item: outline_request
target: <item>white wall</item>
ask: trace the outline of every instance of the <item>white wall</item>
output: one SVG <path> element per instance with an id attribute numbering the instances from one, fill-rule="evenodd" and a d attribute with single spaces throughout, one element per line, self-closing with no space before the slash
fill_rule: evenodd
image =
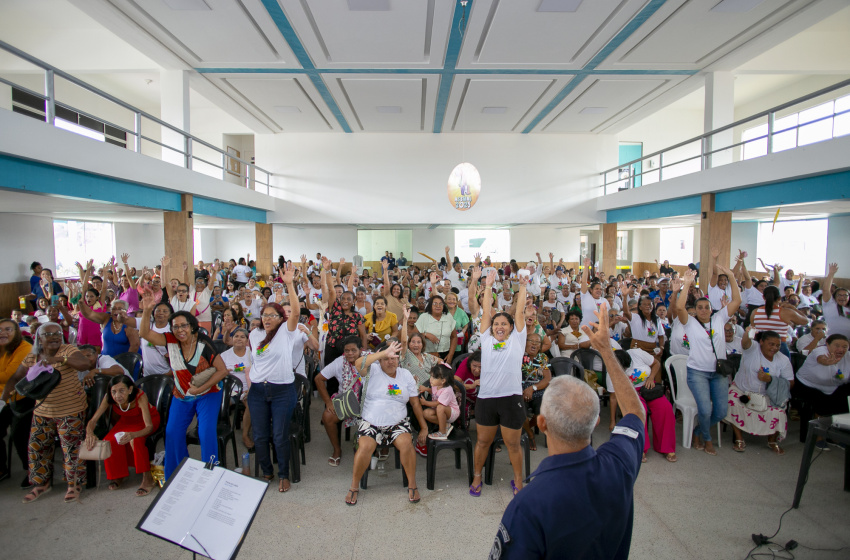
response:
<path id="1" fill-rule="evenodd" d="M 438 228 L 433 230 L 421 229 L 417 229 L 413 230 L 412 248 L 412 257 L 407 255 L 408 260 L 412 260 L 416 262 L 421 262 L 426 260 L 419 252 L 424 253 L 435 259 L 439 262 L 440 258 L 445 256 L 445 247 L 449 245 L 451 256 L 454 257 L 454 248 L 455 240 L 454 229 L 446 228 Z"/>
<path id="2" fill-rule="evenodd" d="M 164 230 L 162 224 L 149 224 L 113 222 L 117 257 L 120 261 L 120 254 L 125 253 L 130 254 L 129 265 L 141 270 L 143 266 L 153 267 L 158 264 L 165 253 L 164 244 Z"/>
<path id="3" fill-rule="evenodd" d="M 651 262 L 659 258 L 660 244 L 660 228 L 642 228 L 631 230 L 632 240 L 632 262 Z"/>
<path id="4" fill-rule="evenodd" d="M 217 257 L 223 260 L 227 260 L 232 258 L 238 261 L 239 257 L 246 257 L 248 253 L 256 254 L 255 226 L 251 225 L 249 226 L 224 228 L 215 230 L 215 242 Z"/>
<path id="5" fill-rule="evenodd" d="M 199 228 L 201 240 L 201 254 L 195 254 L 194 257 L 195 261 L 202 260 L 206 263 L 213 262 L 215 258 L 221 258 L 218 251 L 217 244 L 217 237 L 216 230 L 211 228 Z"/>
<path id="6" fill-rule="evenodd" d="M 591 187 L 598 185 L 598 171 L 617 164 L 617 138 L 607 135 L 499 134 L 279 134 L 256 136 L 256 158 L 268 169 L 276 174 L 273 181 L 285 203 L 279 204 L 270 221 L 285 223 L 399 223 L 432 224 L 589 223 L 598 221 L 594 208 L 587 210 L 580 204 L 591 197 Z M 450 206 L 447 194 L 447 180 L 453 168 L 465 160 L 478 167 L 482 181 L 481 195 L 474 207 L 463 213 Z"/>
<path id="7" fill-rule="evenodd" d="M 734 259 L 739 249 L 745 251 L 749 254 L 744 261 L 746 266 L 749 271 L 753 271 L 757 270 L 757 245 L 759 224 L 756 222 L 733 222 L 731 226 L 731 241 L 730 262 L 728 266 L 734 265 Z"/>
<path id="8" fill-rule="evenodd" d="M 31 275 L 29 267 L 32 261 L 38 261 L 44 267 L 55 271 L 55 257 L 53 231 L 53 220 L 48 217 L 33 216 L 20 214 L 3 214 L 0 220 L 0 239 L 5 240 L 0 245 L 0 261 L 6 265 L 0 268 L 0 283 L 28 280 Z"/>
<path id="9" fill-rule="evenodd" d="M 563 258 L 565 262 L 578 262 L 580 247 L 580 228 L 562 228 L 549 227 L 545 228 L 511 228 L 511 244 L 510 257 L 521 263 L 537 259 L 535 253 L 540 252 L 541 258 L 544 263 L 548 264 L 550 252 L 554 253 L 554 261 L 557 265 L 558 260 Z"/>
<path id="10" fill-rule="evenodd" d="M 848 251 L 848 240 L 850 240 L 850 216 L 829 217 L 828 235 L 827 240 L 827 263 L 837 263 L 839 267 L 839 271 L 836 276 L 842 278 L 846 278 L 850 277 L 850 251 Z"/>
<path id="11" fill-rule="evenodd" d="M 308 260 L 314 260 L 317 252 L 335 261 L 344 258 L 350 263 L 358 252 L 357 239 L 357 229 L 353 227 L 340 226 L 306 228 L 290 227 L 273 224 L 273 254 L 275 261 L 279 255 L 283 255 L 288 260 L 299 261 L 302 254 L 307 254 Z M 249 239 L 254 244 L 254 236 L 252 232 Z"/>

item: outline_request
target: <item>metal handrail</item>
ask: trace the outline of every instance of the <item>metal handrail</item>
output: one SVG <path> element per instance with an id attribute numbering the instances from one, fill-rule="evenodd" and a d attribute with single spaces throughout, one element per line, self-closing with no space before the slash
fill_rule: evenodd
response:
<path id="1" fill-rule="evenodd" d="M 46 71 L 45 93 L 39 93 L 0 77 L 0 82 L 45 100 L 47 105 L 46 110 L 48 123 L 53 125 L 55 118 L 55 107 L 58 105 L 133 135 L 136 139 L 135 152 L 141 152 L 141 140 L 146 140 L 184 155 L 186 168 L 191 169 L 191 159 L 199 159 L 192 155 L 192 143 L 197 143 L 214 151 L 226 158 L 240 162 L 246 166 L 246 171 L 242 176 L 251 181 L 271 187 L 268 181 L 273 174 L 251 162 L 232 155 L 218 147 L 181 129 L 106 92 L 19 49 L 0 39 L 0 48 L 42 69 Z M 134 121 L 137 129 L 133 131 L 113 124 L 61 102 L 57 101 L 53 89 L 54 80 L 57 76 L 134 113 Z M 185 141 L 183 150 L 159 142 L 141 134 L 141 116 L 155 123 L 181 135 Z M 266 184 L 255 178 L 250 178 L 248 169 L 258 170 L 266 174 Z M 226 166 L 210 164 L 226 173 Z"/>
<path id="2" fill-rule="evenodd" d="M 661 179 L 662 169 L 701 157 L 701 168 L 705 169 L 710 156 L 716 153 L 733 149 L 742 145 L 765 139 L 768 141 L 768 153 L 773 153 L 773 139 L 776 135 L 836 117 L 850 112 L 850 110 L 835 112 L 829 115 L 803 123 L 799 123 L 780 130 L 774 130 L 774 125 L 776 113 L 830 93 L 850 86 L 850 79 L 848 79 L 771 108 L 670 146 L 633 160 L 619 164 L 600 173 L 603 178 L 602 188 L 607 191 L 608 184 L 617 184 L 626 179 L 616 179 L 608 182 L 608 174 L 625 168 L 629 168 L 633 165 L 658 156 L 660 165 L 656 168 L 642 171 L 633 175 L 630 174 L 629 179 L 649 173 L 659 173 L 659 182 Z M 764 135 L 719 148 L 709 149 L 708 145 L 711 138 L 718 134 L 760 119 L 768 117 L 768 133 Z M 665 153 L 690 145 L 696 142 L 700 142 L 700 155 L 692 157 L 672 163 L 662 163 Z"/>

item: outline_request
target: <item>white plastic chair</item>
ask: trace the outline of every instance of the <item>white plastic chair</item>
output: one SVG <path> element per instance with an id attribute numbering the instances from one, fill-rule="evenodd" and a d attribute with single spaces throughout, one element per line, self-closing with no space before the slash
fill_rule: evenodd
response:
<path id="1" fill-rule="evenodd" d="M 688 386 L 687 379 L 687 355 L 673 355 L 664 363 L 670 385 L 674 403 L 674 407 L 682 412 L 683 424 L 682 444 L 684 448 L 689 449 L 691 445 L 695 419 L 698 413 L 697 404 L 693 395 Z M 721 427 L 719 422 L 716 427 L 718 431 L 716 445 L 721 447 Z M 672 381 L 674 375 L 676 382 L 675 387 Z"/>

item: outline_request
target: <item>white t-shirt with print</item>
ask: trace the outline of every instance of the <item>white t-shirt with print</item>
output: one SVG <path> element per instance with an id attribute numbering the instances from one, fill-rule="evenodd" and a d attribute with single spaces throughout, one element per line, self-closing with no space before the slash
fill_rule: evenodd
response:
<path id="1" fill-rule="evenodd" d="M 797 374 L 798 381 L 809 387 L 816 389 L 827 395 L 832 395 L 840 385 L 850 382 L 850 352 L 847 352 L 839 363 L 826 366 L 817 362 L 817 358 L 829 354 L 829 347 L 821 346 L 811 352 Z"/>
<path id="2" fill-rule="evenodd" d="M 741 365 L 734 379 L 735 384 L 742 390 L 766 394 L 767 383 L 758 380 L 758 372 L 761 367 L 773 377 L 779 376 L 790 381 L 794 379 L 793 370 L 789 358 L 780 352 L 776 353 L 772 361 L 768 360 L 762 353 L 760 346 L 757 342 L 753 342 L 749 348 L 744 350 Z"/>
<path id="3" fill-rule="evenodd" d="M 371 365 L 361 417 L 374 426 L 385 427 L 393 426 L 403 421 L 407 416 L 407 404 L 410 398 L 417 396 L 418 390 L 416 382 L 412 374 L 404 368 L 397 368 L 394 378 L 384 373 L 379 362 L 375 362 Z"/>
<path id="4" fill-rule="evenodd" d="M 243 398 L 247 397 L 247 377 L 251 369 L 252 361 L 252 351 L 250 347 L 246 347 L 244 356 L 237 356 L 234 349 L 232 347 L 220 355 L 229 373 L 240 379 L 243 385 Z M 285 324 L 284 326 L 280 328 L 285 328 Z"/>
<path id="5" fill-rule="evenodd" d="M 690 346 L 690 350 L 687 363 L 687 367 L 706 372 L 716 372 L 716 359 L 726 359 L 726 348 L 724 327 L 728 319 L 727 308 L 723 307 L 712 316 L 708 324 L 703 324 L 695 317 L 689 317 L 687 323 L 683 325 L 684 331 L 688 338 Z M 713 333 L 713 346 L 707 328 Z"/>
<path id="6" fill-rule="evenodd" d="M 301 334 L 297 331 L 289 331 L 287 323 L 283 323 L 272 340 L 263 347 L 259 346 L 266 336 L 266 332 L 262 329 L 256 329 L 250 333 L 249 341 L 253 354 L 253 363 L 251 377 L 253 383 L 267 382 L 278 384 L 294 383 L 294 378 L 292 358 L 292 350 L 296 334 Z"/>
<path id="7" fill-rule="evenodd" d="M 597 322 L 597 318 L 594 311 L 599 311 L 600 307 L 603 303 L 607 305 L 607 301 L 603 297 L 598 299 L 593 297 L 588 289 L 586 293 L 581 293 L 581 303 L 582 319 L 580 325 L 586 325 Z"/>
<path id="8" fill-rule="evenodd" d="M 492 327 L 481 333 L 480 342 L 482 355 L 481 374 L 481 381 L 478 398 L 495 398 L 514 395 L 520 395 L 522 391 L 522 359 L 524 355 L 528 328 L 518 331 L 515 326 L 508 339 L 501 344 L 492 335 Z M 498 349 L 495 345 L 502 345 Z"/>
<path id="9" fill-rule="evenodd" d="M 240 283 L 247 283 L 249 280 L 248 274 L 253 272 L 251 268 L 245 265 L 237 265 L 232 269 L 232 273 L 236 275 L 236 281 Z"/>
<path id="10" fill-rule="evenodd" d="M 624 368 L 625 373 L 636 389 L 642 387 L 651 374 L 651 370 L 654 360 L 654 356 L 639 348 L 625 350 L 631 356 L 631 364 L 629 368 Z M 610 378 L 610 374 L 606 374 L 606 387 L 609 393 L 615 392 L 612 382 Z"/>

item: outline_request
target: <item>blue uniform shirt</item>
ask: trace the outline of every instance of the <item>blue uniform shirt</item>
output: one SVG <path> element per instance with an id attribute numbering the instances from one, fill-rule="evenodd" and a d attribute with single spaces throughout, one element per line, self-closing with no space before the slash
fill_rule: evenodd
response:
<path id="1" fill-rule="evenodd" d="M 532 475 L 533 479 L 511 502 L 505 512 L 489 556 L 490 560 L 533 559 L 597 559 L 628 558 L 633 524 L 633 488 L 640 468 L 645 436 L 644 425 L 635 414 L 629 414 L 620 421 L 608 441 L 595 450 L 590 445 L 579 452 L 550 456 L 544 459 Z"/>

